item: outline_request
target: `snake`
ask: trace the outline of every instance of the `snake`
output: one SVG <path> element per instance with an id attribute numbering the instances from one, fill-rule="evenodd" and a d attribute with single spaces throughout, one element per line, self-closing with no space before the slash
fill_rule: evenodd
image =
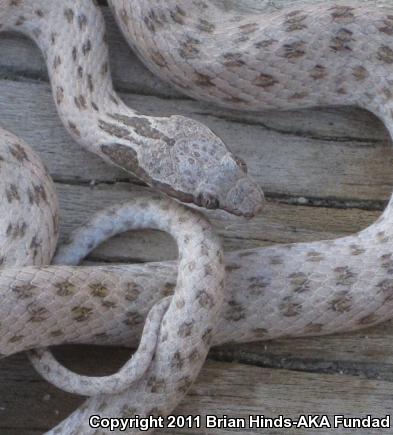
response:
<path id="1" fill-rule="evenodd" d="M 247 165 L 241 158 L 232 154 L 222 140 L 208 128 L 195 120 L 178 115 L 166 117 L 154 117 L 141 114 L 124 104 L 114 89 L 111 77 L 105 24 L 103 15 L 97 3 L 91 0 L 0 0 L 0 31 L 14 31 L 24 34 L 35 42 L 42 52 L 46 62 L 56 107 L 63 124 L 76 142 L 105 161 L 134 175 L 152 187 L 180 201 L 211 209 L 221 209 L 233 214 L 253 217 L 261 207 L 263 198 L 262 191 L 247 173 Z"/>
<path id="2" fill-rule="evenodd" d="M 292 337 L 319 336 L 368 328 L 393 317 L 393 233 L 392 229 L 393 199 L 377 222 L 357 234 L 333 240 L 299 243 L 229 252 L 224 259 L 226 273 L 224 299 L 220 308 L 216 326 L 210 338 L 210 346 L 242 343 Z M 82 287 L 68 296 L 59 296 L 57 288 L 39 290 L 22 305 L 14 300 L 10 304 L 10 328 L 32 299 L 51 300 L 50 304 L 44 302 L 49 312 L 44 325 L 56 324 L 56 334 L 47 327 L 38 335 L 25 321 L 20 333 L 24 338 L 11 348 L 0 338 L 0 348 L 10 354 L 30 348 L 39 348 L 66 343 L 79 344 L 134 346 L 138 346 L 145 317 L 156 304 L 173 294 L 181 267 L 176 261 L 139 264 L 105 265 L 99 271 L 127 282 L 126 289 L 113 279 L 104 284 L 113 303 L 111 315 L 103 318 L 102 307 L 93 308 L 85 319 L 77 324 L 71 315 L 59 317 L 59 312 L 72 301 L 78 306 L 91 296 L 91 288 Z M 170 407 L 157 406 L 155 400 L 164 393 L 161 379 L 144 391 L 148 398 L 142 411 L 139 400 L 135 400 L 134 386 L 112 395 L 101 394 L 91 397 L 69 417 L 49 433 L 95 433 L 88 423 L 91 415 L 119 418 L 166 416 Z M 72 234 L 67 243 L 61 247 L 54 260 L 57 264 L 77 264 L 93 249 L 108 238 L 130 229 L 128 218 L 129 205 L 114 205 L 98 214 Z M 59 365 L 52 373 L 44 367 L 54 362 L 50 358 L 43 361 L 38 358 L 34 367 L 48 380 L 67 391 L 73 391 L 69 386 L 72 373 L 63 371 Z M 191 355 L 180 351 L 171 365 L 171 377 L 190 359 Z M 193 336 L 194 330 L 187 321 L 178 333 Z M 175 393 L 176 398 L 170 404 L 173 408 L 182 398 L 187 388 L 182 388 Z M 135 429 L 130 428 L 126 433 L 140 433 Z M 132 329 L 129 321 L 132 317 Z"/>
<path id="3" fill-rule="evenodd" d="M 356 329 L 375 324 L 391 317 L 393 294 L 393 264 L 390 227 L 392 199 L 379 221 L 355 235 L 335 240 L 278 246 L 229 254 L 226 260 L 227 279 L 222 301 L 223 274 L 219 243 L 203 218 L 171 203 L 160 200 L 138 202 L 111 209 L 77 232 L 76 245 L 86 243 L 86 251 L 107 237 L 124 229 L 139 228 L 144 218 L 153 226 L 178 234 L 178 214 L 186 216 L 187 237 L 181 233 L 182 242 L 193 236 L 198 240 L 181 253 L 178 265 L 171 263 L 136 266 L 128 265 L 79 268 L 68 266 L 40 266 L 6 267 L 2 272 L 6 331 L 15 335 L 1 338 L 1 352 L 7 355 L 23 350 L 69 342 L 128 344 L 140 337 L 141 327 L 146 316 L 155 324 L 155 306 L 164 311 L 153 360 L 140 380 L 115 394 L 94 396 L 51 433 L 93 433 L 86 423 L 92 410 L 100 410 L 114 416 L 167 414 L 179 402 L 195 378 L 211 344 L 269 339 L 285 336 L 319 335 Z M 393 11 L 391 7 L 378 8 L 355 1 L 314 6 L 304 5 L 265 15 L 239 16 L 222 10 L 203 0 L 167 1 L 153 0 L 129 1 L 111 0 L 110 4 L 121 28 L 134 50 L 152 71 L 188 95 L 230 108 L 248 110 L 285 109 L 332 105 L 356 105 L 375 113 L 392 133 L 392 100 L 390 72 L 393 62 Z M 97 69 L 103 37 L 103 20 L 94 2 L 58 2 L 10 0 L 0 8 L 2 29 L 19 31 L 33 38 L 45 55 L 58 110 L 66 126 L 77 141 L 106 160 L 134 173 L 153 187 L 180 200 L 208 208 L 220 208 L 234 214 L 252 216 L 260 207 L 262 192 L 246 174 L 245 163 L 230 153 L 214 134 L 192 121 L 183 118 L 155 119 L 138 114 L 122 104 L 114 93 L 107 68 L 102 83 L 82 66 L 71 71 L 74 79 L 67 82 L 68 65 L 85 53 Z M 179 300 L 179 292 L 185 300 L 191 294 L 211 318 L 197 323 L 209 326 L 201 338 L 201 330 L 186 323 L 193 310 L 179 316 L 184 300 Z M 183 286 L 201 263 L 204 275 L 183 292 Z M 69 37 L 82 36 L 83 45 L 69 46 Z M 81 92 L 88 88 L 91 79 L 95 101 Z M 162 154 L 153 145 L 155 140 L 168 146 Z M 159 305 L 162 298 L 173 294 L 169 307 Z M 197 352 L 190 351 L 196 336 L 200 340 Z M 168 163 L 179 164 L 173 172 L 165 172 Z M 163 226 L 161 220 L 168 223 L 168 213 L 177 225 Z M 96 279 L 92 288 L 87 277 L 90 272 Z M 92 24 L 98 31 L 85 38 Z M 10 234 L 26 233 L 23 225 Z M 105 303 L 93 304 L 92 297 L 103 299 Z M 77 250 L 72 239 L 66 249 Z M 169 336 L 172 350 L 164 350 Z M 53 284 L 52 278 L 60 274 L 62 278 Z M 56 29 L 48 38 L 47 28 Z M 31 322 L 41 324 L 32 331 Z M 59 259 L 67 264 L 67 254 Z M 186 251 L 190 264 L 184 263 Z M 194 370 L 183 374 L 195 364 Z"/>
<path id="4" fill-rule="evenodd" d="M 63 372 L 58 375 L 66 377 L 68 384 L 80 382 L 82 387 L 75 386 L 74 391 L 100 398 L 104 392 L 113 397 L 113 404 L 124 409 L 132 404 L 121 393 L 124 389 L 132 396 L 142 415 L 154 403 L 158 412 L 169 413 L 195 379 L 205 360 L 223 299 L 224 276 L 223 254 L 220 241 L 203 215 L 167 198 L 150 196 L 139 198 L 105 212 L 106 217 L 112 216 L 113 225 L 119 219 L 130 229 L 153 228 L 170 233 L 178 243 L 180 267 L 175 293 L 160 300 L 149 311 L 138 349 L 132 357 L 116 374 L 106 377 L 81 379 Z M 112 318 L 117 301 L 112 298 L 112 288 L 120 290 L 124 295 L 129 290 L 127 277 L 114 268 L 67 266 L 72 263 L 63 258 L 50 265 L 55 251 L 58 235 L 58 205 L 54 184 L 42 162 L 28 145 L 10 132 L 0 130 L 0 164 L 2 175 L 2 186 L 5 196 L 0 206 L 3 218 L 0 223 L 0 241 L 2 260 L 0 277 L 4 318 L 1 325 L 3 345 L 0 352 L 2 357 L 18 352 L 21 345 L 27 350 L 32 349 L 25 331 L 26 327 L 38 335 L 49 333 L 53 337 L 63 336 L 63 341 L 68 342 L 69 338 L 62 334 L 60 324 L 71 314 L 76 332 L 98 307 L 101 311 L 101 321 Z M 57 373 L 44 360 L 48 353 L 40 347 L 31 353 L 31 359 L 49 376 Z M 115 322 L 126 322 L 130 328 L 141 319 L 132 310 Z M 81 433 L 71 416 L 63 429 L 64 434 Z M 56 319 L 50 315 L 58 297 L 62 297 L 67 314 L 56 307 Z M 83 287 L 90 294 L 82 300 L 73 300 L 73 296 L 85 293 Z M 182 352 L 189 356 L 186 362 L 181 359 Z M 195 261 L 195 253 L 203 261 Z M 102 225 L 98 234 L 103 235 Z M 177 373 L 173 376 L 174 366 Z"/>

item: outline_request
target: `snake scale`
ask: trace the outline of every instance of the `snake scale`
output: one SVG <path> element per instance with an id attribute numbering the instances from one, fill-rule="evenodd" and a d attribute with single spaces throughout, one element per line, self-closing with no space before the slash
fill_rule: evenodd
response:
<path id="1" fill-rule="evenodd" d="M 110 71 L 104 19 L 96 2 L 89 0 L 57 0 L 53 1 L 37 0 L 0 0 L 0 19 L 1 29 L 22 32 L 34 40 L 44 54 L 58 111 L 64 125 L 76 141 L 86 149 L 98 155 L 106 161 L 134 174 L 151 186 L 184 202 L 191 202 L 207 208 L 220 208 L 235 214 L 253 216 L 260 208 L 262 197 L 260 189 L 246 174 L 244 161 L 230 153 L 223 142 L 211 131 L 199 122 L 181 116 L 161 117 L 145 116 L 126 106 L 114 91 Z"/>
<path id="2" fill-rule="evenodd" d="M 150 318 L 144 329 L 148 337 L 140 341 L 137 359 L 132 358 L 117 375 L 101 379 L 104 388 L 99 384 L 90 384 L 97 389 L 84 392 L 120 391 L 127 389 L 123 394 L 111 395 L 111 403 L 117 411 L 130 414 L 131 410 L 141 415 L 154 408 L 155 412 L 164 414 L 170 412 L 195 379 L 206 357 L 223 298 L 224 278 L 223 254 L 218 240 L 207 221 L 199 214 L 166 199 L 149 197 L 136 200 L 108 211 L 112 224 L 119 218 L 129 229 L 154 228 L 169 232 L 178 242 L 180 263 L 177 290 L 172 297 L 161 299 L 149 313 Z M 115 267 L 111 270 L 99 267 L 43 266 L 51 260 L 41 261 L 39 247 L 34 251 L 33 258 L 23 259 L 24 251 L 16 246 L 14 252 L 20 252 L 20 266 L 5 265 L 0 274 L 3 292 L 2 306 L 6 314 L 2 327 L 5 346 L 1 348 L 3 356 L 17 352 L 20 345 L 30 350 L 29 337 L 30 333 L 63 337 L 62 342 L 69 342 L 61 326 L 62 318 L 73 317 L 74 333 L 89 319 L 95 310 L 94 305 L 101 310 L 100 321 L 112 319 L 116 304 L 122 302 L 112 298 L 112 289 L 123 289 L 119 292 L 130 297 L 131 288 L 127 276 Z M 8 140 L 3 144 L 1 165 L 17 178 L 23 172 L 34 181 L 40 180 L 38 194 L 31 193 L 30 184 L 18 186 L 6 206 L 18 209 L 20 201 L 40 213 L 41 233 L 51 235 L 46 247 L 54 249 L 56 240 L 54 226 L 57 221 L 56 198 L 50 202 L 50 196 L 54 191 L 50 178 L 29 147 L 15 137 L 5 132 Z M 17 220 L 8 232 L 23 247 L 31 247 L 30 234 L 23 220 Z M 77 413 L 64 423 L 62 428 L 55 429 L 52 433 L 87 433 Z M 145 320 L 132 310 L 115 322 L 125 322 L 129 329 Z M 32 355 L 46 376 L 54 373 L 41 359 L 46 354 L 36 350 Z M 63 308 L 68 313 L 61 314 L 56 301 L 59 296 L 63 301 Z M 14 160 L 23 154 L 23 161 L 16 170 Z M 88 403 L 77 412 L 89 411 Z M 78 295 L 84 293 L 84 289 L 88 291 L 82 301 Z M 182 363 L 182 353 L 190 356 Z M 59 258 L 60 264 L 67 264 L 66 259 Z M 51 314 L 52 308 L 57 312 L 55 319 Z M 196 262 L 195 254 L 204 260 Z M 27 170 L 29 166 L 33 166 L 31 175 Z M 98 234 L 103 235 L 101 226 Z M 28 266 L 31 262 L 38 266 Z M 177 374 L 173 378 L 174 367 Z M 40 292 L 44 289 L 53 291 Z"/>
<path id="3" fill-rule="evenodd" d="M 165 414 L 174 409 L 196 377 L 211 344 L 337 332 L 369 326 L 391 317 L 393 298 L 393 264 L 391 219 L 393 200 L 376 224 L 353 236 L 335 240 L 272 247 L 229 254 L 226 259 L 227 276 L 224 293 L 224 265 L 220 246 L 208 223 L 199 215 L 163 199 L 141 199 L 106 210 L 77 232 L 49 267 L 57 238 L 57 202 L 49 176 L 27 145 L 5 131 L 0 162 L 11 173 L 2 177 L 6 201 L 1 242 L 5 250 L 1 273 L 2 317 L 1 354 L 6 355 L 28 349 L 63 343 L 136 344 L 146 315 L 150 320 L 144 331 L 158 336 L 153 362 L 142 360 L 141 378 L 123 390 L 116 384 L 117 395 L 96 395 L 50 433 L 97 433 L 87 426 L 88 416 L 97 410 L 112 416 Z M 243 16 L 224 12 L 206 0 L 110 0 L 110 4 L 126 38 L 149 68 L 188 95 L 230 108 L 256 111 L 332 105 L 357 105 L 380 117 L 392 135 L 393 97 L 393 9 L 352 1 L 314 5 L 305 4 L 269 14 Z M 142 115 L 124 105 L 113 90 L 109 70 L 103 18 L 94 1 L 0 0 L 0 29 L 21 31 L 34 39 L 44 53 L 59 114 L 68 130 L 78 142 L 107 161 L 133 173 L 153 187 L 182 201 L 252 217 L 259 209 L 263 193 L 247 175 L 244 161 L 232 155 L 219 138 L 203 125 L 182 117 L 155 118 Z M 64 265 L 75 264 L 98 243 L 117 232 L 149 226 L 169 231 L 179 244 L 179 269 L 175 263 L 81 268 Z M 22 206 L 35 209 L 38 217 L 25 221 L 26 209 L 11 219 L 8 209 Z M 37 368 L 45 375 L 44 352 L 35 354 Z M 33 182 L 20 180 L 19 172 L 30 172 Z M 164 318 L 157 332 L 157 315 Z M 161 298 L 174 294 L 170 301 Z"/>

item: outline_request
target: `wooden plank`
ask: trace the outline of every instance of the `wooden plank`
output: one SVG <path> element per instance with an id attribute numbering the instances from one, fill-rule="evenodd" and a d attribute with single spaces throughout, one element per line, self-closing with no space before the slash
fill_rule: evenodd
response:
<path id="1" fill-rule="evenodd" d="M 112 59 L 115 81 L 119 89 L 124 90 L 123 96 L 125 101 L 145 113 L 159 115 L 178 113 L 193 117 L 205 123 L 224 139 L 233 151 L 243 156 L 250 166 L 250 172 L 270 195 L 287 195 L 307 198 L 315 203 L 319 197 L 327 201 L 343 200 L 361 206 L 363 201 L 373 202 L 386 200 L 391 190 L 393 175 L 390 170 L 393 160 L 388 137 L 380 122 L 366 112 L 350 109 L 331 109 L 259 114 L 249 114 L 230 112 L 180 97 L 177 93 L 165 94 L 168 87 L 150 74 L 132 54 L 116 30 L 111 18 L 107 18 L 111 31 Z M 45 66 L 36 48 L 27 40 L 18 36 L 10 35 L 0 42 L 0 77 L 16 80 L 24 76 L 30 78 L 28 82 L 0 81 L 2 124 L 30 141 L 48 163 L 52 174 L 57 179 L 72 178 L 86 181 L 87 173 L 99 181 L 127 177 L 124 173 L 114 169 L 108 171 L 107 166 L 83 152 L 71 140 L 59 122 L 48 85 L 35 79 L 45 80 Z M 67 157 L 71 154 L 75 157 L 74 162 Z M 256 152 L 261 158 L 255 159 Z M 20 123 L 21 116 L 25 122 Z"/>
<path id="2" fill-rule="evenodd" d="M 354 138 L 346 141 L 319 139 L 274 131 L 259 125 L 231 122 L 203 111 L 202 106 L 187 100 L 166 100 L 155 97 L 146 97 L 128 94 L 124 96 L 127 103 L 133 103 L 145 112 L 151 114 L 160 114 L 181 113 L 187 116 L 191 116 L 205 123 L 224 139 L 235 153 L 242 155 L 249 164 L 250 172 L 270 195 L 304 197 L 317 204 L 316 198 L 322 198 L 326 201 L 345 200 L 355 205 L 364 206 L 363 201 L 369 202 L 368 207 L 382 207 L 381 201 L 388 199 L 393 181 L 391 168 L 393 164 L 393 152 L 385 140 L 360 141 Z M 61 124 L 56 113 L 49 86 L 42 83 L 28 83 L 0 80 L 2 126 L 16 132 L 38 151 L 56 180 L 90 181 L 91 179 L 108 182 L 117 179 L 129 179 L 129 175 L 114 168 L 110 168 L 98 158 L 90 155 L 73 142 Z M 323 116 L 330 122 L 326 112 Z M 256 160 L 255 155 L 262 156 Z"/>
<path id="3" fill-rule="evenodd" d="M 110 31 L 111 63 L 116 85 L 126 102 L 147 113 L 157 115 L 179 113 L 201 120 L 222 136 L 229 146 L 249 162 L 250 171 L 272 198 L 262 214 L 252 221 L 247 221 L 218 212 L 208 213 L 223 238 L 226 250 L 262 246 L 273 243 L 294 242 L 336 237 L 357 231 L 374 221 L 391 191 L 393 154 L 390 148 L 390 140 L 379 121 L 366 112 L 349 108 L 251 114 L 232 112 L 189 100 L 148 72 L 127 47 L 105 8 Z M 178 412 L 191 414 L 213 412 L 235 416 L 266 412 L 267 415 L 336 412 L 357 415 L 361 413 L 391 414 L 391 401 L 393 374 L 393 321 L 370 330 L 330 337 L 289 340 L 222 347 L 211 351 L 210 358 L 221 362 L 209 362 Z M 62 211 L 62 236 L 86 219 L 92 212 L 112 203 L 138 195 L 145 191 L 134 179 L 85 152 L 71 140 L 58 119 L 47 80 L 46 67 L 36 47 L 22 36 L 7 34 L 0 41 L 0 95 L 1 125 L 20 134 L 40 153 L 56 180 Z M 0 434 L 38 434 L 53 426 L 81 403 L 81 399 L 63 393 L 40 380 L 21 354 L 0 362 Z M 94 252 L 92 259 L 108 261 L 145 261 L 171 259 L 177 254 L 174 244 L 162 233 L 143 232 L 124 235 L 105 244 Z M 60 350 L 61 358 L 72 367 L 86 373 L 105 374 L 119 366 L 130 351 L 84 347 Z M 289 0 L 243 0 L 246 7 L 275 7 Z M 227 430 L 208 430 L 211 435 L 227 433 Z M 103 353 L 109 366 L 102 369 Z M 231 8 L 237 0 L 226 1 Z M 182 430 L 175 433 L 202 433 Z M 247 364 L 228 363 L 227 361 L 239 361 Z M 95 179 L 98 185 L 88 186 Z"/>
<path id="4" fill-rule="evenodd" d="M 211 357 L 221 361 L 236 361 L 256 365 L 322 373 L 345 373 L 355 375 L 361 375 L 371 379 L 381 379 L 393 381 L 393 321 L 389 321 L 378 326 L 354 333 L 339 334 L 323 337 L 317 337 L 276 340 L 263 343 L 250 343 L 238 345 L 227 345 L 211 350 Z"/>
<path id="5" fill-rule="evenodd" d="M 264 415 L 269 418 L 282 415 L 297 419 L 301 415 L 326 415 L 342 414 L 348 416 L 356 416 L 369 414 L 381 417 L 392 413 L 391 403 L 383 401 L 391 396 L 391 384 L 387 382 L 375 381 L 341 375 L 306 374 L 292 371 L 267 369 L 236 364 L 225 365 L 218 363 L 208 363 L 203 371 L 199 381 L 192 389 L 187 399 L 179 408 L 180 414 L 208 414 L 227 415 L 246 418 L 250 415 Z M 378 433 L 370 429 L 364 430 L 330 429 L 326 431 L 315 429 L 308 430 L 258 429 L 243 430 L 237 431 L 243 434 L 257 434 L 266 433 L 273 434 L 328 433 L 341 434 L 348 433 L 366 434 Z M 202 432 L 198 429 L 184 430 L 172 430 L 167 433 L 195 434 Z M 207 434 L 226 434 L 233 431 L 226 429 L 208 429 Z M 389 433 L 392 429 L 384 430 L 379 429 L 380 433 Z"/>
<path id="6" fill-rule="evenodd" d="M 275 417 L 281 414 L 295 419 L 302 414 L 343 414 L 347 416 L 360 416 L 370 414 L 377 417 L 391 415 L 393 410 L 391 399 L 392 383 L 384 381 L 369 380 L 364 378 L 344 375 L 328 375 L 264 368 L 241 364 L 232 364 L 209 361 L 204 367 L 198 380 L 176 412 L 182 415 L 226 415 L 245 418 L 249 415 L 264 415 L 268 417 Z M 60 392 L 40 379 L 32 369 L 23 355 L 17 355 L 1 362 L 3 376 L 0 385 L 0 410 L 2 435 L 37 434 L 53 426 L 67 415 L 82 402 L 81 398 Z M 58 357 L 72 368 L 82 373 L 108 374 L 122 364 L 130 351 L 120 349 L 87 347 L 64 347 L 57 352 Z M 201 434 L 202 430 L 188 429 L 161 431 L 156 433 Z M 206 432 L 212 435 L 226 434 L 230 431 L 226 429 L 210 429 Z M 237 431 L 243 434 L 259 434 L 261 430 L 252 429 Z M 350 433 L 378 433 L 368 430 L 362 431 L 358 430 Z M 285 433 L 304 433 L 301 431 L 285 431 Z M 282 433 L 282 430 L 270 431 L 268 433 Z M 333 433 L 348 433 L 343 430 L 338 430 Z M 320 433 L 316 429 L 306 433 Z M 30 410 L 21 415 L 21 409 Z"/>
<path id="7" fill-rule="evenodd" d="M 183 98 L 180 93 L 176 91 L 149 72 L 141 63 L 132 52 L 124 40 L 114 21 L 112 15 L 107 8 L 102 8 L 107 19 L 108 39 L 110 47 L 111 67 L 114 80 L 118 89 L 125 89 L 129 91 L 149 95 L 160 95 L 168 98 L 179 97 Z M 0 77 L 24 80 L 35 80 L 48 81 L 47 69 L 42 56 L 35 44 L 27 38 L 19 34 L 9 33 L 3 33 L 0 42 Z"/>
<path id="8" fill-rule="evenodd" d="M 332 2 L 337 0 L 240 0 L 215 0 L 215 4 L 216 3 L 221 6 L 230 10 L 234 10 L 234 9 L 248 13 L 263 12 L 273 12 L 286 7 L 291 6 L 296 7 L 297 4 L 310 4 Z M 358 0 L 359 4 L 361 2 L 373 3 L 377 5 L 388 4 L 390 3 L 390 0 Z"/>
<path id="9" fill-rule="evenodd" d="M 356 232 L 372 223 L 378 217 L 379 212 L 356 209 L 341 209 L 317 207 L 297 206 L 290 205 L 276 201 L 270 201 L 266 206 L 264 212 L 252 220 L 248 220 L 229 215 L 225 212 L 211 211 L 206 212 L 213 224 L 216 230 L 224 238 L 224 245 L 227 250 L 243 249 L 277 243 L 307 241 L 334 238 Z M 107 206 L 145 194 L 150 190 L 140 186 L 123 183 L 109 184 L 102 184 L 94 186 L 72 185 L 57 183 L 57 189 L 59 196 L 62 215 L 61 220 L 62 238 L 66 237 L 72 229 L 83 223 L 95 212 Z M 102 260 L 113 261 L 117 260 L 126 261 L 153 261 L 166 260 L 175 258 L 176 250 L 174 243 L 164 234 L 151 231 L 145 231 L 118 236 L 95 251 L 94 257 Z"/>
<path id="10" fill-rule="evenodd" d="M 217 358 L 229 360 L 234 359 L 250 363 L 275 366 L 291 367 L 301 369 L 329 371 L 342 370 L 349 372 L 359 372 L 375 377 L 377 364 L 379 376 L 385 379 L 392 379 L 393 347 L 393 321 L 369 330 L 353 334 L 344 334 L 320 338 L 280 340 L 267 343 L 263 343 L 227 346 L 212 353 Z M 249 221 L 215 212 L 209 212 L 217 231 L 222 235 L 227 250 L 240 249 L 289 241 L 310 240 L 339 237 L 357 231 L 371 223 L 379 213 L 360 210 L 294 206 L 273 201 L 269 203 L 264 213 L 256 219 Z M 94 187 L 57 184 L 62 211 L 62 223 L 63 237 L 87 219 L 94 212 L 104 207 L 144 193 L 146 189 L 136 186 L 131 187 L 124 183 L 118 183 L 114 185 L 99 185 Z M 95 260 L 131 262 L 160 261 L 176 258 L 176 247 L 169 237 L 160 232 L 145 231 L 137 233 L 131 232 L 112 239 L 96 250 L 92 255 Z"/>
<path id="11" fill-rule="evenodd" d="M 0 110 L 2 114 L 1 127 L 8 129 L 27 141 L 39 154 L 47 166 L 54 179 L 90 182 L 91 179 L 110 181 L 120 178 L 128 178 L 127 174 L 107 165 L 99 158 L 85 151 L 73 141 L 62 125 L 57 114 L 49 85 L 45 83 L 26 83 L 0 80 Z"/>
<path id="12" fill-rule="evenodd" d="M 118 89 L 148 95 L 159 95 L 171 98 L 176 97 L 185 98 L 182 93 L 175 90 L 172 86 L 165 83 L 147 70 L 128 46 L 120 32 L 108 7 L 103 7 L 102 10 L 106 19 L 111 60 L 111 67 L 115 83 Z M 46 67 L 42 56 L 33 42 L 20 34 L 8 33 L 3 33 L 0 42 L 0 77 L 7 77 L 23 79 L 38 79 L 43 81 L 48 79 Z M 236 8 L 242 11 L 252 11 L 259 10 L 271 12 L 283 7 L 289 0 L 214 0 L 225 9 L 231 9 Z M 377 3 L 389 3 L 390 0 L 359 0 L 367 2 L 373 1 Z M 292 4 L 298 1 L 315 3 L 315 0 L 290 0 Z M 327 0 L 332 2 L 335 0 Z"/>

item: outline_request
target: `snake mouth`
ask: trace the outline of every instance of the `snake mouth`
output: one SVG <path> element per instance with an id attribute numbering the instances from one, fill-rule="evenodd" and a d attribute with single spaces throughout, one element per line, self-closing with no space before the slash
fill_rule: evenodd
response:
<path id="1" fill-rule="evenodd" d="M 247 219 L 251 219 L 261 212 L 263 208 L 263 204 L 262 203 L 257 206 L 251 211 L 244 211 L 232 209 L 223 208 L 223 210 L 231 214 L 239 217 L 243 217 Z"/>
<path id="2" fill-rule="evenodd" d="M 194 204 L 202 208 L 209 209 L 207 210 L 212 210 L 219 209 L 220 207 L 220 203 L 218 198 L 211 194 L 201 193 L 199 193 L 199 194 L 195 196 L 193 200 Z"/>

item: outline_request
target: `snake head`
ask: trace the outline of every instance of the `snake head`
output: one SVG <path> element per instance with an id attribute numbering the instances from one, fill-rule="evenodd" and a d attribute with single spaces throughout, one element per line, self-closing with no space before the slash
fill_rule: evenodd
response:
<path id="1" fill-rule="evenodd" d="M 154 186 L 179 199 L 184 202 L 190 202 L 207 209 L 221 209 L 236 215 L 250 217 L 254 216 L 259 210 L 263 202 L 263 192 L 247 173 L 247 166 L 243 160 L 233 155 L 221 139 L 206 126 L 192 119 L 176 115 L 171 117 L 170 122 L 165 124 L 166 135 L 171 138 L 171 145 L 161 150 L 160 160 L 163 164 L 159 173 L 165 172 L 165 178 L 156 174 L 151 178 L 155 179 Z"/>
<path id="2" fill-rule="evenodd" d="M 208 177 L 200 182 L 197 189 L 199 193 L 193 203 L 208 209 L 222 209 L 232 214 L 249 218 L 255 216 L 261 208 L 264 201 L 263 192 L 259 187 L 247 174 L 247 167 L 244 161 L 240 158 L 228 152 L 226 152 L 221 158 L 217 169 L 210 168 Z"/>
<path id="3" fill-rule="evenodd" d="M 128 119 L 125 123 L 125 116 L 116 118 L 131 128 L 128 142 L 138 146 L 115 143 L 104 146 L 100 148 L 112 162 L 126 170 L 134 173 L 152 187 L 183 202 L 192 203 L 207 209 L 221 209 L 235 215 L 253 217 L 260 210 L 263 200 L 263 193 L 256 183 L 248 176 L 245 162 L 231 153 L 221 139 L 203 124 L 185 117 L 176 115 L 168 118 L 151 118 L 143 117 Z"/>

